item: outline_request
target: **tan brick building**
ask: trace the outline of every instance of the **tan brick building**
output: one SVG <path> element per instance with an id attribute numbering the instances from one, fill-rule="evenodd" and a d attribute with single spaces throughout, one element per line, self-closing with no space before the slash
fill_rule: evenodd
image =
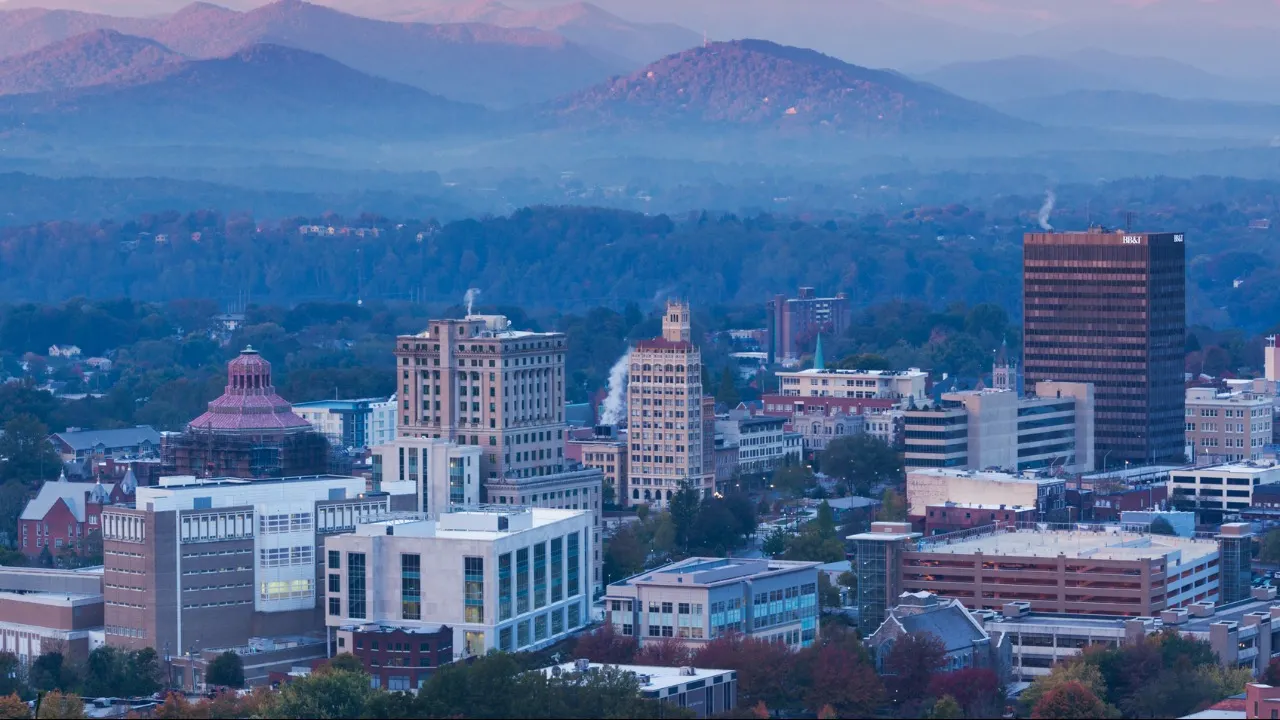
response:
<path id="1" fill-rule="evenodd" d="M 1215 388 L 1187 388 L 1185 398 L 1185 437 L 1188 450 L 1194 460 L 1225 462 L 1260 460 L 1265 446 L 1272 441 L 1272 399 L 1250 393 L 1227 394 L 1218 392 Z"/>

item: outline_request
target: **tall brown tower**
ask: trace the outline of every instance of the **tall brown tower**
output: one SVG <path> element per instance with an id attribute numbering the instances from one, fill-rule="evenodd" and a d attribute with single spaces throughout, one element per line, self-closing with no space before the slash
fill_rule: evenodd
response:
<path id="1" fill-rule="evenodd" d="M 1181 462 L 1185 455 L 1184 437 L 1185 267 L 1184 235 L 1180 233 L 1137 233 L 1093 228 L 1086 232 L 1027 233 L 1024 240 L 1024 370 L 1027 387 L 1044 380 L 1094 383 L 1096 390 L 1095 436 L 1097 457 L 1103 467 L 1124 463 Z"/>

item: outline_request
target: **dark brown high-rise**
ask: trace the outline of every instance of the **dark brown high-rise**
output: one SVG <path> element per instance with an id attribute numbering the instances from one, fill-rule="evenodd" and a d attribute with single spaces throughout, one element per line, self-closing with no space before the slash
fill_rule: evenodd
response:
<path id="1" fill-rule="evenodd" d="M 1095 387 L 1095 452 L 1101 466 L 1113 467 L 1126 461 L 1136 464 L 1182 460 L 1184 456 L 1185 245 L 1182 233 L 1138 233 L 1094 228 L 1086 232 L 1027 233 L 1024 242 L 1024 367 L 1027 387 L 1044 380 L 1093 383 Z"/>

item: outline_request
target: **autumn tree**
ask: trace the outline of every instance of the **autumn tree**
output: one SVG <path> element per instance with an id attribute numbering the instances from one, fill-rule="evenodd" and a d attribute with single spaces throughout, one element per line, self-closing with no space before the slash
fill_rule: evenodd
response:
<path id="1" fill-rule="evenodd" d="M 626 664 L 631 663 L 638 649 L 637 642 L 633 636 L 618 635 L 612 623 L 605 623 L 594 631 L 579 636 L 574 647 L 573 654 L 574 658 L 585 658 L 597 663 Z"/>
<path id="2" fill-rule="evenodd" d="M 84 703 L 80 696 L 73 694 L 64 694 L 56 690 L 47 693 L 41 698 L 37 707 L 36 718 L 40 719 L 61 720 L 80 720 L 87 717 L 84 711 Z"/>
<path id="3" fill-rule="evenodd" d="M 839 717 L 870 717 L 883 701 L 885 694 L 884 685 L 871 664 L 844 648 L 836 646 L 822 646 L 816 650 L 808 675 L 804 699 L 807 708 L 832 707 Z"/>
<path id="4" fill-rule="evenodd" d="M 789 679 L 795 657 L 786 647 L 739 633 L 732 633 L 718 637 L 703 645 L 694 656 L 692 662 L 694 666 L 736 670 L 738 674 L 738 691 L 739 703 L 743 708 L 763 703 L 780 710 L 793 702 L 795 688 Z"/>
<path id="5" fill-rule="evenodd" d="M 359 717 L 373 691 L 368 674 L 326 668 L 305 677 L 293 679 L 281 688 L 270 710 L 270 716 L 289 719 L 315 718 L 320 719 L 335 719 Z"/>
<path id="6" fill-rule="evenodd" d="M 858 434 L 834 439 L 820 455 L 820 465 L 827 475 L 842 479 L 846 484 L 849 494 L 867 496 L 875 486 L 882 484 L 899 485 L 905 480 L 902 459 L 890 446 L 872 435 Z"/>
<path id="7" fill-rule="evenodd" d="M 1107 708 L 1100 698 L 1081 683 L 1074 681 L 1068 681 L 1051 690 L 1037 701 L 1031 713 L 1031 718 L 1040 719 L 1084 720 L 1107 717 Z"/>
<path id="8" fill-rule="evenodd" d="M 958 719 L 966 717 L 966 713 L 963 710 L 959 702 L 953 697 L 949 695 L 943 695 L 936 700 L 928 714 L 927 717 L 934 720 L 953 719 Z"/>
<path id="9" fill-rule="evenodd" d="M 239 653 L 228 650 L 218 655 L 209 663 L 206 674 L 206 684 L 235 688 L 242 688 L 245 684 L 243 661 Z"/>
<path id="10" fill-rule="evenodd" d="M 31 717 L 30 709 L 26 702 L 22 700 L 16 692 L 6 695 L 0 697 L 0 720 L 24 720 Z"/>
<path id="11" fill-rule="evenodd" d="M 1049 674 L 1037 677 L 1027 689 L 1019 696 L 1018 701 L 1024 715 L 1029 714 L 1041 698 L 1061 686 L 1073 682 L 1082 685 L 1097 697 L 1104 698 L 1108 696 L 1108 688 L 1099 667 L 1094 663 L 1081 658 L 1077 658 L 1055 665 Z M 1094 653 L 1087 652 L 1085 658 Z"/>
<path id="12" fill-rule="evenodd" d="M 935 674 L 942 668 L 945 658 L 945 649 L 941 641 L 931 633 L 916 632 L 902 635 L 896 639 L 884 660 L 883 665 L 890 697 L 896 704 L 902 705 L 916 702 L 924 698 Z"/>
<path id="13" fill-rule="evenodd" d="M 1001 700 L 1001 685 L 999 677 L 994 671 L 986 668 L 966 668 L 950 672 L 936 674 L 930 683 L 928 693 L 930 697 L 939 698 L 947 696 L 957 702 L 966 717 L 986 717 L 999 715 Z"/>
<path id="14" fill-rule="evenodd" d="M 634 656 L 634 663 L 640 665 L 675 667 L 689 664 L 691 657 L 690 649 L 685 643 L 673 637 L 666 637 L 643 643 Z"/>
<path id="15" fill-rule="evenodd" d="M 329 660 L 326 665 L 329 669 L 360 673 L 365 672 L 365 668 L 361 660 L 349 652 L 344 652 L 336 655 Z"/>

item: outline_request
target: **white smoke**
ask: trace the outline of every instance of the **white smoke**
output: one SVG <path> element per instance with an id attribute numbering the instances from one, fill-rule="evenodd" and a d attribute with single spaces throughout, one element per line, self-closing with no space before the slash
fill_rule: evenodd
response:
<path id="1" fill-rule="evenodd" d="M 473 314 L 473 308 L 475 301 L 482 292 L 476 288 L 469 288 L 464 295 L 464 301 L 466 305 L 466 313 L 468 317 Z"/>
<path id="2" fill-rule="evenodd" d="M 621 419 L 624 407 L 625 391 L 630 361 L 630 349 L 611 367 L 608 382 L 608 390 L 600 420 L 601 425 L 615 425 Z"/>
<path id="3" fill-rule="evenodd" d="M 1038 219 L 1040 227 L 1046 231 L 1052 231 L 1053 227 L 1049 222 L 1050 217 L 1054 209 L 1056 201 L 1056 194 L 1051 190 L 1047 190 L 1045 201 L 1039 211 Z"/>

